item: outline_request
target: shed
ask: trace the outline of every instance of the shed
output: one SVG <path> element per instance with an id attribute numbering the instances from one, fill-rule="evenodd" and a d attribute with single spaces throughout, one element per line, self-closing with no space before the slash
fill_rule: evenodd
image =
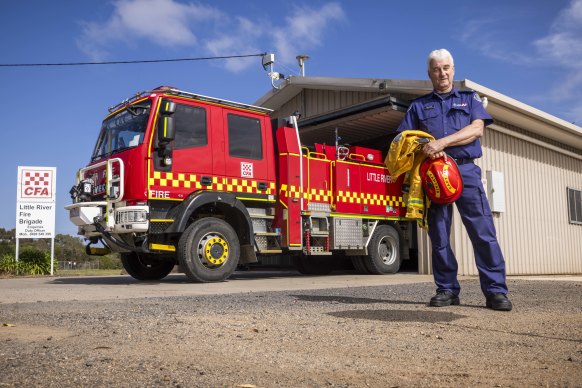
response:
<path id="1" fill-rule="evenodd" d="M 454 82 L 457 88 L 474 90 L 488 101 L 487 109 L 494 119 L 494 123 L 486 128 L 482 141 L 484 156 L 476 161 L 483 171 L 482 177 L 492 211 L 499 241 L 505 257 L 508 275 L 569 274 L 582 274 L 582 128 L 466 79 Z M 363 78 L 297 77 L 284 79 L 278 89 L 271 89 L 254 104 L 275 110 L 272 117 L 279 118 L 300 113 L 299 125 L 302 142 L 308 144 L 316 141 L 332 143 L 335 139 L 336 128 L 342 143 L 356 144 L 378 147 L 387 147 L 404 115 L 411 100 L 433 90 L 430 81 Z M 451 236 L 452 246 L 459 262 L 459 275 L 477 275 L 472 246 L 456 211 Z M 420 273 L 431 274 L 430 255 L 430 242 L 425 230 L 418 230 L 418 269 Z"/>

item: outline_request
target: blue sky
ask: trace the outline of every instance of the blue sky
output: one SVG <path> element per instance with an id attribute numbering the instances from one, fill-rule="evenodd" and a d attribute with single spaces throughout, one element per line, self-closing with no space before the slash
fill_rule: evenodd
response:
<path id="1" fill-rule="evenodd" d="M 274 52 L 277 59 L 276 71 L 297 76 L 296 54 L 310 55 L 306 65 L 306 76 L 317 76 L 404 79 L 426 79 L 426 55 L 435 48 L 448 48 L 454 55 L 457 81 L 466 78 L 565 120 L 582 126 L 582 0 L 437 1 L 293 1 L 87 0 L 25 0 L 2 2 L 0 6 L 0 64 L 84 62 L 90 61 L 144 60 L 237 55 Z M 148 90 L 160 85 L 168 85 L 198 93 L 251 104 L 270 89 L 270 82 L 258 58 L 149 64 L 60 67 L 0 67 L 0 121 L 3 161 L 0 167 L 1 228 L 15 227 L 17 166 L 57 166 L 57 202 L 56 233 L 76 234 L 63 207 L 70 202 L 68 191 L 75 180 L 76 170 L 87 164 L 102 120 L 108 108 L 139 91 Z"/>

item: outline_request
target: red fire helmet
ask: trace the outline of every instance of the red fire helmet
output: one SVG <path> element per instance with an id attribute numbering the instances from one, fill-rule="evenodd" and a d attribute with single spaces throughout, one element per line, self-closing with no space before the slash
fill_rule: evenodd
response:
<path id="1" fill-rule="evenodd" d="M 460 197 L 463 189 L 463 181 L 456 162 L 450 157 L 446 155 L 443 157 L 432 160 L 428 158 L 422 162 L 419 172 L 423 188 L 426 194 L 431 201 L 441 204 L 445 204 L 452 203 Z"/>

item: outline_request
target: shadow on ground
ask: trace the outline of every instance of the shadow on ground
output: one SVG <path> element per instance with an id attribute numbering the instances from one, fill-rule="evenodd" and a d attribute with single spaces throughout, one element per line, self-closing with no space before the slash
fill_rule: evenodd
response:
<path id="1" fill-rule="evenodd" d="M 449 312 L 439 311 L 420 311 L 394 310 L 387 309 L 383 310 L 352 310 L 327 313 L 328 315 L 340 318 L 372 320 L 386 322 L 410 322 L 433 323 L 438 323 L 451 322 L 466 317 L 466 316 Z"/>

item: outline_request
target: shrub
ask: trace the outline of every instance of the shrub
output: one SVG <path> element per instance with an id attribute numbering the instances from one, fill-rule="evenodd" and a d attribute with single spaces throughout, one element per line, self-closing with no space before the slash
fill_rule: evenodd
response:
<path id="1" fill-rule="evenodd" d="M 18 269 L 21 274 L 34 275 L 39 275 L 50 274 L 50 254 L 47 253 L 35 248 L 26 248 L 18 255 L 21 263 Z"/>
<path id="2" fill-rule="evenodd" d="M 43 275 L 50 274 L 50 255 L 40 250 L 33 248 L 25 248 L 19 255 L 19 261 L 16 261 L 15 255 L 7 254 L 2 255 L 0 262 L 0 273 L 16 275 Z"/>
<path id="3" fill-rule="evenodd" d="M 6 254 L 11 254 L 13 257 L 15 253 L 15 247 L 14 243 L 9 242 L 5 241 L 1 241 L 0 244 L 0 257 L 1 257 Z"/>
<path id="4" fill-rule="evenodd" d="M 20 263 L 15 260 L 15 256 L 10 254 L 4 254 L 0 259 L 0 273 L 5 274 L 16 274 L 19 264 Z"/>
<path id="5" fill-rule="evenodd" d="M 101 269 L 120 269 L 122 268 L 122 264 L 119 255 L 113 254 L 109 254 L 99 258 L 100 266 Z"/>

